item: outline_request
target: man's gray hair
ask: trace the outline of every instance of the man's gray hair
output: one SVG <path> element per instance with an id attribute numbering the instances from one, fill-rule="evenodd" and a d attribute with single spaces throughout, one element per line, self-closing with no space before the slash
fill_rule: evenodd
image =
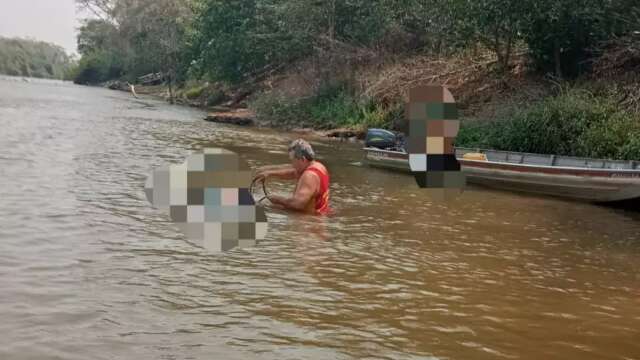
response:
<path id="1" fill-rule="evenodd" d="M 302 139 L 297 139 L 292 142 L 289 146 L 288 151 L 293 152 L 295 159 L 307 159 L 308 161 L 312 161 L 315 159 L 315 155 L 314 151 L 311 146 L 308 142 Z"/>

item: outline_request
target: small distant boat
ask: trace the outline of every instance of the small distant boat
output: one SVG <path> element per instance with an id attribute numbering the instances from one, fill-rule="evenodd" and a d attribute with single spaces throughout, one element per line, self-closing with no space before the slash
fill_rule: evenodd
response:
<path id="1" fill-rule="evenodd" d="M 138 82 L 139 84 L 148 86 L 149 85 L 158 85 L 162 83 L 165 79 L 165 74 L 159 72 L 157 73 L 153 73 L 147 74 L 138 78 Z"/>
<path id="2" fill-rule="evenodd" d="M 456 156 L 469 183 L 505 190 L 534 193 L 591 202 L 612 202 L 635 199 L 640 199 L 640 161 L 625 161 L 584 158 L 479 149 L 455 148 Z M 364 162 L 370 166 L 406 172 L 411 172 L 407 153 L 397 148 L 389 150 L 367 145 L 364 149 Z"/>

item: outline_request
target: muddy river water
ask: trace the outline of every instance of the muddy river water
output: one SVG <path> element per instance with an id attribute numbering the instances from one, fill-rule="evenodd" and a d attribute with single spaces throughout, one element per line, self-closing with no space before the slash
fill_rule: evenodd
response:
<path id="1" fill-rule="evenodd" d="M 150 99 L 134 99 L 130 94 L 57 82 L 1 78 L 0 83 L 0 359 L 576 359 L 640 359 L 640 213 L 559 200 L 471 188 L 455 201 L 441 202 L 424 195 L 410 176 L 357 166 L 362 154 L 357 144 L 318 140 L 311 142 L 332 174 L 332 204 L 336 215 L 323 219 L 268 210 L 270 226 L 267 238 L 255 247 L 212 255 L 187 241 L 164 213 L 151 207 L 144 196 L 144 180 L 156 166 L 182 162 L 189 154 L 204 147 L 223 147 L 236 152 L 252 166 L 287 162 L 286 147 L 293 134 L 220 125 L 202 121 L 203 112 Z M 290 191 L 291 184 L 273 183 L 272 192 Z"/>

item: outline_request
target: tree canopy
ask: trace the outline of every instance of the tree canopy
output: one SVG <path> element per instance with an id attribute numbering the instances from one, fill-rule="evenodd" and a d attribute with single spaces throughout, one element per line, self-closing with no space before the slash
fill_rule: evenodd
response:
<path id="1" fill-rule="evenodd" d="M 64 79 L 71 65 L 71 60 L 62 47 L 54 44 L 28 39 L 10 38 L 0 37 L 0 73 L 13 76 L 19 76 L 43 78 L 56 79 Z"/>
<path id="2" fill-rule="evenodd" d="M 120 76 L 134 77 L 149 72 L 163 71 L 179 81 L 192 76 L 237 83 L 259 72 L 316 54 L 318 50 L 333 50 L 340 47 L 371 49 L 383 55 L 423 54 L 435 56 L 453 54 L 465 48 L 482 46 L 496 53 L 500 68 L 505 69 L 515 48 L 526 48 L 539 71 L 555 73 L 559 77 L 575 77 L 586 69 L 594 47 L 601 42 L 617 36 L 640 30 L 637 14 L 640 6 L 633 0 L 396 0 L 122 0 L 76 0 L 79 6 L 89 9 L 97 18 L 87 21 L 80 30 L 78 43 L 85 69 L 103 66 L 94 80 Z"/>
<path id="3" fill-rule="evenodd" d="M 116 78 L 125 77 L 131 80 L 148 73 L 162 72 L 168 74 L 170 79 L 174 80 L 178 73 L 179 65 L 182 60 L 184 32 L 186 28 L 186 21 L 191 18 L 190 8 L 188 0 L 77 0 L 77 5 L 88 10 L 96 16 L 85 20 L 79 30 L 78 41 L 78 51 L 83 55 L 76 70 L 76 83 L 97 83 Z"/>

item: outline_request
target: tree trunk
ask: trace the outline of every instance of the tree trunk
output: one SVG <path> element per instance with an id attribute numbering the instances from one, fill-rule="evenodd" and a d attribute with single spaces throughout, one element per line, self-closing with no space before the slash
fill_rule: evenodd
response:
<path id="1" fill-rule="evenodd" d="M 172 86 L 173 78 L 170 74 L 169 76 L 169 80 L 168 84 L 169 86 L 169 90 L 170 104 L 174 104 L 174 97 L 173 90 Z"/>
<path id="2" fill-rule="evenodd" d="M 502 72 L 504 72 L 504 65 L 503 67 L 504 61 L 504 55 L 501 50 L 501 49 L 497 42 L 494 48 L 494 52 L 496 53 L 497 57 L 497 62 L 499 67 L 499 71 Z"/>
<path id="3" fill-rule="evenodd" d="M 503 58 L 502 68 L 505 73 L 509 68 L 509 65 L 511 53 L 512 48 L 513 38 L 512 34 L 509 34 L 507 38 L 507 42 L 505 46 L 505 52 Z"/>
<path id="4" fill-rule="evenodd" d="M 494 37 L 493 39 L 494 51 L 496 54 L 498 62 L 499 70 L 500 72 L 504 72 L 504 55 L 501 48 L 500 39 L 500 33 L 498 28 L 497 25 L 494 29 Z"/>
<path id="5" fill-rule="evenodd" d="M 330 11 L 329 35 L 329 37 L 331 40 L 331 47 L 333 51 L 333 47 L 335 36 L 335 31 L 336 11 L 336 5 L 335 0 L 332 0 L 330 6 L 331 6 Z"/>
<path id="6" fill-rule="evenodd" d="M 554 57 L 555 73 L 558 78 L 563 78 L 561 62 L 560 46 L 558 40 L 556 39 L 558 38 L 554 39 Z"/>

